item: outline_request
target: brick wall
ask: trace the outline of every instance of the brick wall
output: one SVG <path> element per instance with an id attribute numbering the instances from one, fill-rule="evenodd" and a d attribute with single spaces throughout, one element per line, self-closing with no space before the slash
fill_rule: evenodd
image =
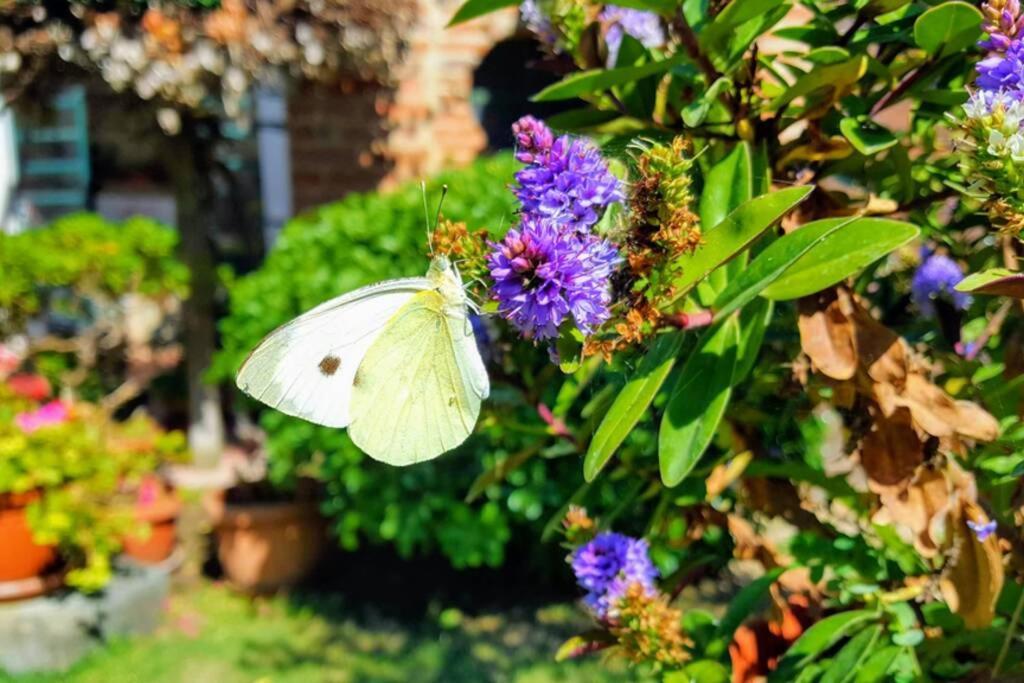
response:
<path id="1" fill-rule="evenodd" d="M 462 0 L 419 0 L 419 21 L 408 37 L 409 49 L 405 62 L 396 69 L 392 86 L 352 83 L 330 87 L 308 84 L 297 90 L 290 98 L 289 107 L 294 211 L 343 197 L 348 192 L 390 187 L 397 183 L 427 176 L 445 167 L 469 164 L 487 145 L 487 138 L 475 115 L 470 101 L 474 70 L 495 44 L 515 33 L 518 17 L 514 7 L 450 29 L 444 27 Z"/>

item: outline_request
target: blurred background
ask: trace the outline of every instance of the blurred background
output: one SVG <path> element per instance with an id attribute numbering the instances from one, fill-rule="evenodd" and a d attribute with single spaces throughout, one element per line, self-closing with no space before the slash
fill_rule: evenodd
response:
<path id="1" fill-rule="evenodd" d="M 584 624 L 564 598 L 574 594 L 558 544 L 535 545 L 537 534 L 550 534 L 582 480 L 574 464 L 533 457 L 528 436 L 542 428 L 531 395 L 495 395 L 506 421 L 486 420 L 466 447 L 437 462 L 401 472 L 365 459 L 344 434 L 263 410 L 236 392 L 232 376 L 263 334 L 323 300 L 381 278 L 418 275 L 426 268 L 422 178 L 433 206 L 446 184 L 445 216 L 474 228 L 505 229 L 513 216 L 510 125 L 523 114 L 551 117 L 574 103 L 532 104 L 529 97 L 565 72 L 521 25 L 517 6 L 447 29 L 457 0 L 99 0 L 76 2 L 0 0 L 0 412 L 0 671 L 27 681 L 625 681 L 625 672 L 596 664 L 556 665 L 552 658 L 562 640 Z M 542 351 L 518 364 L 551 368 Z M 621 482 L 607 484 L 609 502 L 621 496 Z"/>

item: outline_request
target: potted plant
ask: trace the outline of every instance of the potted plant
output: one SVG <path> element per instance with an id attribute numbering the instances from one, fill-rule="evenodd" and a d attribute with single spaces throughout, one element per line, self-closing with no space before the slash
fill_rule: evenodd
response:
<path id="1" fill-rule="evenodd" d="M 256 482 L 242 483 L 207 497 L 206 508 L 216 532 L 218 559 L 229 582 L 242 591 L 253 593 L 271 592 L 297 584 L 311 573 L 321 558 L 327 542 L 326 521 L 319 512 L 315 486 L 309 480 L 299 480 L 293 491 L 276 488 L 264 479 Z"/>
<path id="2" fill-rule="evenodd" d="M 143 564 L 160 564 L 170 558 L 177 544 L 176 527 L 182 504 L 179 493 L 157 474 L 157 469 L 168 462 L 181 462 L 186 454 L 185 438 L 181 432 L 164 430 L 150 417 L 142 413 L 138 413 L 128 420 L 115 426 L 108 439 L 108 447 L 111 453 L 134 464 L 140 474 L 136 480 L 125 481 L 125 488 L 134 499 L 133 512 L 136 527 L 122 539 L 123 554 L 134 561 Z"/>

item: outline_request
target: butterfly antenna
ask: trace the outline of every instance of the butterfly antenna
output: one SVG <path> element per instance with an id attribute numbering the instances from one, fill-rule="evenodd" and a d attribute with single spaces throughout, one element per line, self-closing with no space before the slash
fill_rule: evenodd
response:
<path id="1" fill-rule="evenodd" d="M 440 218 L 442 210 L 443 203 L 445 198 L 448 191 L 448 187 L 445 183 L 443 186 L 442 184 L 441 196 L 438 205 L 434 223 L 434 230 L 436 230 L 439 223 Z"/>
<path id="2" fill-rule="evenodd" d="M 431 257 L 432 259 L 434 255 L 433 240 L 433 236 L 430 224 L 429 211 L 427 200 L 426 185 L 425 180 L 421 180 L 421 191 L 424 214 L 425 226 L 428 248 Z"/>

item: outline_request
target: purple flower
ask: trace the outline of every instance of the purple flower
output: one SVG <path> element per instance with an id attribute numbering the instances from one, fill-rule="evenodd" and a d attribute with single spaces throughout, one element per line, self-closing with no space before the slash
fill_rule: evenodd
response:
<path id="1" fill-rule="evenodd" d="M 968 294 L 956 291 L 954 287 L 963 279 L 964 275 L 959 265 L 953 260 L 947 256 L 939 254 L 930 254 L 925 259 L 913 275 L 911 286 L 913 300 L 923 314 L 930 316 L 935 316 L 934 298 L 943 292 L 951 296 L 954 307 L 964 310 L 970 305 L 972 299 Z"/>
<path id="2" fill-rule="evenodd" d="M 523 213 L 551 218 L 575 230 L 584 231 L 596 223 L 606 205 L 622 200 L 624 196 L 620 181 L 610 171 L 598 148 L 587 140 L 565 136 L 554 139 L 544 154 L 539 152 L 539 144 L 547 141 L 541 134 L 547 128 L 539 121 L 522 119 L 517 124 L 535 145 L 526 153 L 533 161 L 514 175 L 519 187 L 514 189 L 522 207 Z M 517 138 L 521 133 L 514 128 Z"/>
<path id="3" fill-rule="evenodd" d="M 578 584 L 587 591 L 584 601 L 599 619 L 614 615 L 616 602 L 621 599 L 630 585 L 639 583 L 650 592 L 655 591 L 654 582 L 659 573 L 650 561 L 647 541 L 612 532 L 603 532 L 576 550 L 572 557 L 572 565 Z"/>
<path id="4" fill-rule="evenodd" d="M 1009 48 L 1014 37 L 1018 35 L 1024 27 L 1024 18 L 1021 14 L 1019 0 L 998 0 L 994 2 L 987 2 L 983 4 L 982 9 L 985 19 L 983 29 L 988 35 L 988 39 L 979 42 L 979 47 L 989 51 L 998 52 L 1004 52 Z"/>
<path id="5" fill-rule="evenodd" d="M 986 523 L 979 523 L 968 520 L 967 523 L 968 527 L 974 532 L 978 541 L 983 542 L 996 531 L 997 525 L 996 521 L 990 521 Z"/>
<path id="6" fill-rule="evenodd" d="M 1024 95 L 1024 40 L 1015 39 L 1009 45 L 1004 53 L 993 53 L 977 64 L 978 77 L 976 82 L 979 87 L 991 91 L 1005 91 L 1015 99 L 1020 100 Z"/>
<path id="7" fill-rule="evenodd" d="M 520 5 L 520 16 L 524 25 L 543 43 L 549 45 L 554 45 L 557 38 L 553 26 L 548 18 L 541 9 L 537 0 L 523 0 Z"/>
<path id="8" fill-rule="evenodd" d="M 513 124 L 512 129 L 516 144 L 515 158 L 522 163 L 530 164 L 536 162 L 541 163 L 550 152 L 554 141 L 554 137 L 550 129 L 541 121 L 528 115 L 521 118 Z"/>
<path id="9" fill-rule="evenodd" d="M 665 42 L 665 33 L 661 20 L 658 15 L 652 12 L 619 7 L 614 5 L 608 5 L 601 13 L 600 20 L 608 26 L 604 39 L 608 49 L 607 65 L 613 68 L 616 64 L 623 37 L 627 34 L 639 41 L 644 46 L 650 48 L 662 46 Z"/>
<path id="10" fill-rule="evenodd" d="M 549 339 L 558 336 L 558 326 L 570 315 L 581 332 L 587 334 L 610 317 L 608 308 L 611 297 L 609 278 L 619 261 L 618 252 L 614 245 L 596 236 L 567 230 L 553 221 L 529 214 L 523 214 L 519 228 L 510 229 L 502 241 L 492 245 L 494 249 L 487 259 L 493 281 L 492 294 L 499 304 L 499 312 L 527 337 L 537 339 Z"/>

